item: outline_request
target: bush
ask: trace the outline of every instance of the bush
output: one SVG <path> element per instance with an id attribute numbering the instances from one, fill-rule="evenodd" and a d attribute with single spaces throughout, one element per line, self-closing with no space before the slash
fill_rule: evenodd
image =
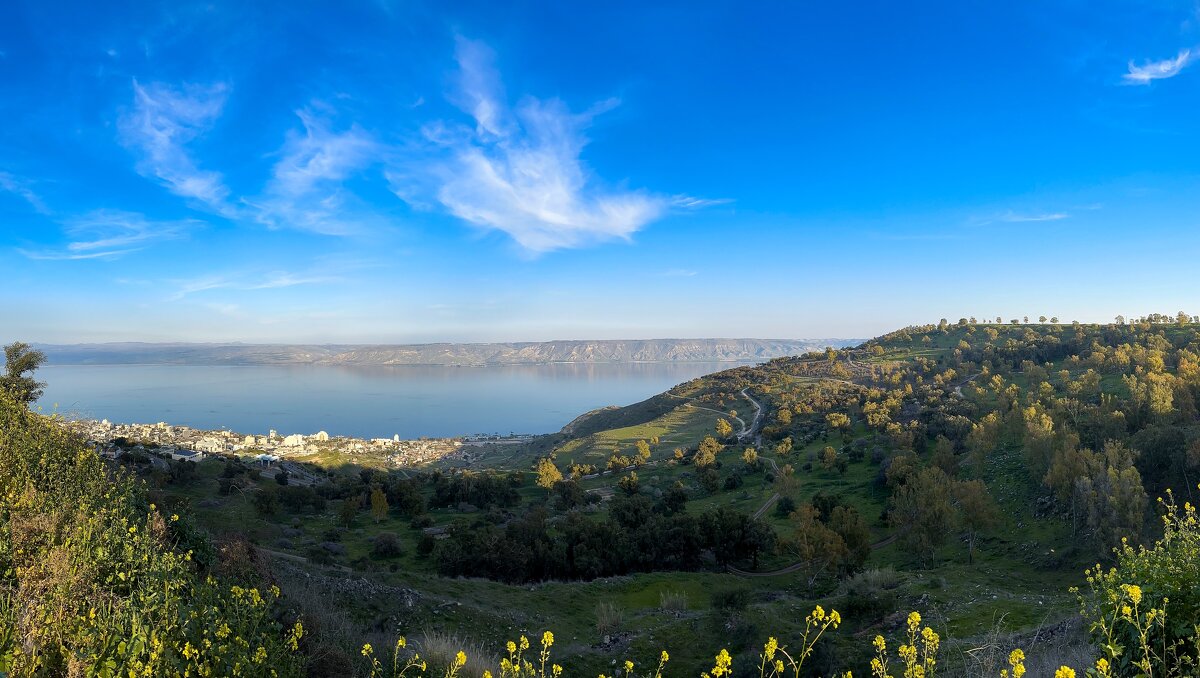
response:
<path id="1" fill-rule="evenodd" d="M 687 593 L 682 591 L 664 591 L 660 593 L 660 609 L 665 611 L 676 612 L 686 611 L 688 607 L 689 598 Z"/>
<path id="2" fill-rule="evenodd" d="M 383 559 L 398 557 L 402 553 L 402 549 L 400 539 L 395 533 L 389 532 L 384 532 L 376 535 L 372 548 L 372 557 Z"/>
<path id="3" fill-rule="evenodd" d="M 1163 513 L 1164 536 L 1151 547 L 1125 545 L 1115 550 L 1116 566 L 1106 570 L 1098 565 L 1088 572 L 1089 593 L 1081 597 L 1081 606 L 1095 645 L 1101 648 L 1118 676 L 1135 673 L 1159 676 L 1192 675 L 1200 659 L 1200 568 L 1200 517 L 1191 503 L 1178 508 L 1169 490 L 1167 500 L 1159 500 Z"/>
<path id="4" fill-rule="evenodd" d="M 596 628 L 598 633 L 602 636 L 610 635 L 621 629 L 623 622 L 623 613 L 617 606 L 610 602 L 605 601 L 598 604 L 596 610 Z"/>
<path id="5" fill-rule="evenodd" d="M 785 496 L 780 498 L 776 504 L 774 512 L 776 516 L 783 518 L 790 516 L 797 508 L 796 502 L 790 497 Z"/>
<path id="6" fill-rule="evenodd" d="M 846 580 L 844 604 L 847 611 L 864 618 L 864 621 L 877 621 L 895 609 L 897 600 L 897 588 L 900 582 L 899 576 L 891 568 L 868 570 L 858 573 Z"/>
<path id="7" fill-rule="evenodd" d="M 750 589 L 742 587 L 733 587 L 735 588 L 719 589 L 713 592 L 711 599 L 711 603 L 714 608 L 726 612 L 736 612 L 745 610 L 749 604 L 750 596 Z"/>
<path id="8" fill-rule="evenodd" d="M 293 653 L 304 630 L 298 625 L 285 630 L 273 607 L 279 591 L 232 586 L 217 576 L 199 576 L 189 556 L 173 547 L 179 515 L 165 515 L 146 499 L 143 487 L 122 470 L 111 468 L 55 420 L 34 413 L 0 393 L 0 674 L 19 676 L 94 675 L 172 675 L 186 671 L 193 674 L 232 675 L 237 665 L 244 675 L 265 675 L 271 668 L 281 675 L 297 675 L 301 667 Z M 212 630 L 228 628 L 227 640 L 213 640 Z"/>

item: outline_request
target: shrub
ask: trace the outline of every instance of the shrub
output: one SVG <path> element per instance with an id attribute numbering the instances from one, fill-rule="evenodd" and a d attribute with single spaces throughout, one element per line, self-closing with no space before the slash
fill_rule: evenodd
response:
<path id="1" fill-rule="evenodd" d="M 621 629 L 624 620 L 622 610 L 611 602 L 605 601 L 598 604 L 596 608 L 596 628 L 598 633 L 602 636 L 610 635 Z"/>
<path id="2" fill-rule="evenodd" d="M 178 515 L 164 515 L 146 499 L 144 488 L 120 469 L 112 469 L 58 422 L 34 413 L 0 393 L 0 674 L 27 676 L 60 675 L 173 675 L 181 673 L 231 675 L 236 665 L 244 675 L 297 675 L 301 666 L 294 655 L 304 628 L 280 624 L 272 608 L 279 591 L 231 586 L 216 577 L 197 576 L 190 554 L 172 547 Z"/>
<path id="3" fill-rule="evenodd" d="M 749 603 L 750 597 L 750 589 L 743 587 L 735 587 L 733 588 L 719 589 L 713 592 L 711 599 L 711 603 L 714 608 L 726 612 L 735 612 L 745 610 Z"/>
<path id="4" fill-rule="evenodd" d="M 687 593 L 682 591 L 664 591 L 660 593 L 660 609 L 665 611 L 676 612 L 686 611 L 688 607 L 689 598 Z"/>
<path id="5" fill-rule="evenodd" d="M 1081 609 L 1094 643 L 1104 651 L 1103 657 L 1115 675 L 1191 676 L 1200 666 L 1200 520 L 1195 507 L 1188 503 L 1181 507 L 1176 505 L 1170 490 L 1166 500 L 1159 498 L 1165 534 L 1151 548 L 1126 544 L 1114 550 L 1117 564 L 1106 571 L 1098 565 L 1086 573 L 1090 592 L 1080 597 Z"/>
<path id="6" fill-rule="evenodd" d="M 844 603 L 846 611 L 873 621 L 877 620 L 895 609 L 897 594 L 896 589 L 900 582 L 899 576 L 890 569 L 873 569 L 858 573 L 846 580 Z"/>
<path id="7" fill-rule="evenodd" d="M 394 533 L 390 532 L 382 532 L 376 536 L 372 548 L 372 556 L 379 558 L 393 558 L 399 556 L 402 552 L 401 543 L 398 536 Z"/>
<path id="8" fill-rule="evenodd" d="M 783 518 L 790 516 L 797 508 L 796 503 L 791 497 L 785 496 L 780 498 L 775 507 L 774 512 L 776 516 Z"/>

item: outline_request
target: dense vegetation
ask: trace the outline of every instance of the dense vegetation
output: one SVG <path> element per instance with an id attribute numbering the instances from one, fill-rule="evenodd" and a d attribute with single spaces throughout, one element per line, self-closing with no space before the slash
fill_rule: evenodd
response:
<path id="1" fill-rule="evenodd" d="M 295 653 L 304 630 L 299 623 L 279 617 L 274 602 L 279 590 L 250 587 L 214 571 L 215 557 L 184 519 L 160 512 L 130 476 L 107 469 L 96 454 L 51 421 L 30 412 L 6 394 L 0 392 L 0 672 L 18 676 L 59 675 L 272 675 L 298 672 L 301 663 Z"/>
<path id="2" fill-rule="evenodd" d="M 364 636 L 383 648 L 404 633 L 436 673 L 454 668 L 460 646 L 473 658 L 453 671 L 480 676 L 508 633 L 549 626 L 568 638 L 569 675 L 611 673 L 614 658 L 671 656 L 672 674 L 713 668 L 713 646 L 729 649 L 727 670 L 773 675 L 754 648 L 765 635 L 802 639 L 810 626 L 799 610 L 838 605 L 852 630 L 814 645 L 801 675 L 830 675 L 847 667 L 866 667 L 875 650 L 853 637 L 898 634 L 907 648 L 905 609 L 920 609 L 949 632 L 936 665 L 942 674 L 996 675 L 1002 667 L 1017 672 L 1008 651 L 1020 646 L 1043 659 L 1029 675 L 1053 675 L 1062 663 L 1099 675 L 1194 674 L 1200 602 L 1200 569 L 1194 496 L 1200 475 L 1200 327 L 1192 318 L 1152 317 L 1107 325 L 947 322 L 906 328 L 855 347 L 735 368 L 679 386 L 646 402 L 583 416 L 562 433 L 489 453 L 480 467 L 382 471 L 357 468 L 309 468 L 317 483 L 266 473 L 231 456 L 194 465 L 158 460 L 128 440 L 119 464 L 108 468 L 50 422 L 10 407 L 3 440 L 5 488 L 33 487 L 46 497 L 26 508 L 24 491 L 8 490 L 0 570 L 29 556 L 5 576 L 1 606 L 5 660 L 23 668 L 36 647 L 42 673 L 58 674 L 104 653 L 78 622 L 30 630 L 30 610 L 49 600 L 64 620 L 88 614 L 83 599 L 126 600 L 127 610 L 149 604 L 160 642 L 203 643 L 195 628 L 168 620 L 238 606 L 236 591 L 268 591 L 270 575 L 223 544 L 255 542 L 272 554 L 284 600 L 311 632 L 299 646 L 311 675 L 347 675 L 391 662 L 385 651 L 360 652 Z M 69 553 L 80 563 L 100 540 L 129 546 L 154 564 L 122 587 L 83 567 L 63 591 L 30 583 L 60 576 L 49 564 Z M 264 606 L 240 615 L 281 673 L 299 669 L 286 645 L 294 618 Z M 38 485 L 45 455 L 73 459 L 70 494 Z M 160 608 L 137 593 L 163 579 L 176 583 Z M 321 593 L 304 581 L 375 581 L 360 594 L 340 585 Z M 126 517 L 114 534 L 89 525 L 89 514 Z M 1062 643 L 1031 647 L 1022 629 L 1043 629 Z M 38 520 L 53 538 L 30 541 Z M 135 619 L 117 616 L 113 628 L 134 629 Z M 412 659 L 410 649 L 398 648 L 399 669 Z"/>

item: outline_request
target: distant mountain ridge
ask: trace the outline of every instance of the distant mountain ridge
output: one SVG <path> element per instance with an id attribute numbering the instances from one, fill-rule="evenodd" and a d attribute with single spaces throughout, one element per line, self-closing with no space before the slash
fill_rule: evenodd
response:
<path id="1" fill-rule="evenodd" d="M 727 362 L 765 360 L 823 349 L 828 346 L 841 347 L 861 343 L 856 339 L 765 340 L 761 339 L 651 339 L 647 340 L 572 340 L 537 342 L 484 343 L 445 343 L 390 345 L 323 345 L 176 343 L 137 343 L 41 344 L 35 346 L 46 353 L 49 364 L 90 364 L 266 365 L 271 364 L 380 365 L 429 365 L 464 366 L 572 363 L 697 362 Z"/>

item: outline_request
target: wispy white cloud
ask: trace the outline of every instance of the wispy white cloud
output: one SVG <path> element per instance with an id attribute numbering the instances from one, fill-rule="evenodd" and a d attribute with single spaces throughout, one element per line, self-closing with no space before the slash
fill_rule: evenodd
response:
<path id="1" fill-rule="evenodd" d="M 995 221 L 1012 223 L 1056 221 L 1069 218 L 1069 214 L 1062 212 L 1024 213 L 1018 213 L 1010 211 L 996 218 Z"/>
<path id="2" fill-rule="evenodd" d="M 697 209 L 733 203 L 734 199 L 707 199 L 684 195 L 677 195 L 672 197 L 671 202 L 672 206 L 683 209 Z"/>
<path id="3" fill-rule="evenodd" d="M 222 83 L 207 86 L 191 85 L 176 88 L 160 83 L 152 83 L 144 86 L 134 80 L 134 104 L 120 117 L 119 126 L 122 142 L 140 155 L 137 169 L 142 175 L 158 180 L 173 193 L 196 201 L 225 216 L 232 216 L 234 210 L 227 200 L 229 192 L 220 173 L 199 168 L 188 149 L 188 145 L 211 127 L 223 109 L 228 88 Z"/>
<path id="4" fill-rule="evenodd" d="M 258 220 L 273 228 L 292 228 L 324 234 L 343 235 L 358 230 L 362 221 L 349 214 L 355 196 L 344 188 L 344 183 L 356 173 L 378 160 L 382 147 L 370 134 L 357 126 L 339 132 L 331 130 L 327 121 L 311 110 L 296 111 L 304 127 L 304 134 L 293 134 L 287 140 L 262 198 L 245 201 L 258 210 Z"/>
<path id="5" fill-rule="evenodd" d="M 18 178 L 11 174 L 4 172 L 0 172 L 0 191 L 13 194 L 24 200 L 38 212 L 45 214 L 49 211 L 41 199 L 29 186 L 27 182 Z"/>
<path id="6" fill-rule="evenodd" d="M 142 249 L 156 242 L 179 238 L 202 223 L 194 220 L 168 221 L 153 221 L 140 214 L 113 210 L 96 210 L 66 223 L 64 230 L 70 240 L 62 249 L 42 250 L 18 250 L 27 258 L 39 260 L 66 260 L 113 259 Z"/>
<path id="7" fill-rule="evenodd" d="M 1191 49 L 1182 49 L 1176 57 L 1155 61 L 1148 61 L 1141 65 L 1137 65 L 1131 60 L 1128 64 L 1128 72 L 1123 75 L 1123 79 L 1126 84 L 1141 85 L 1147 85 L 1155 80 L 1171 78 L 1177 75 L 1195 59 L 1196 54 Z"/>
<path id="8" fill-rule="evenodd" d="M 670 269 L 665 271 L 661 275 L 664 277 L 693 277 L 697 275 L 697 271 L 689 269 Z"/>
<path id="9" fill-rule="evenodd" d="M 1003 212 L 971 217 L 967 221 L 968 225 L 977 226 L 984 226 L 999 223 L 1015 223 L 1048 222 L 1063 220 L 1071 217 L 1070 213 L 1058 211 L 1038 211 L 1020 212 L 1012 210 Z"/>
<path id="10" fill-rule="evenodd" d="M 472 117 L 474 126 L 433 123 L 424 128 L 426 140 L 438 151 L 434 160 L 422 159 L 409 166 L 391 167 L 387 175 L 395 194 L 418 208 L 430 208 L 429 200 L 436 201 L 452 214 L 479 228 L 504 232 L 526 250 L 533 253 L 583 246 L 612 239 L 625 239 L 672 208 L 675 200 L 643 191 L 600 188 L 580 158 L 588 141 L 584 133 L 595 116 L 617 105 L 616 99 L 603 101 L 584 113 L 574 114 L 560 101 L 524 97 L 516 107 L 509 105 L 490 49 L 481 43 L 459 37 L 457 45 L 458 79 L 450 100 Z"/>
<path id="11" fill-rule="evenodd" d="M 274 271 L 269 273 L 252 275 L 242 274 L 218 274 L 183 280 L 170 281 L 176 287 L 169 299 L 178 300 L 191 295 L 218 289 L 246 291 L 279 289 L 305 285 L 315 285 L 342 282 L 341 278 L 337 276 L 295 273 L 286 271 Z"/>

